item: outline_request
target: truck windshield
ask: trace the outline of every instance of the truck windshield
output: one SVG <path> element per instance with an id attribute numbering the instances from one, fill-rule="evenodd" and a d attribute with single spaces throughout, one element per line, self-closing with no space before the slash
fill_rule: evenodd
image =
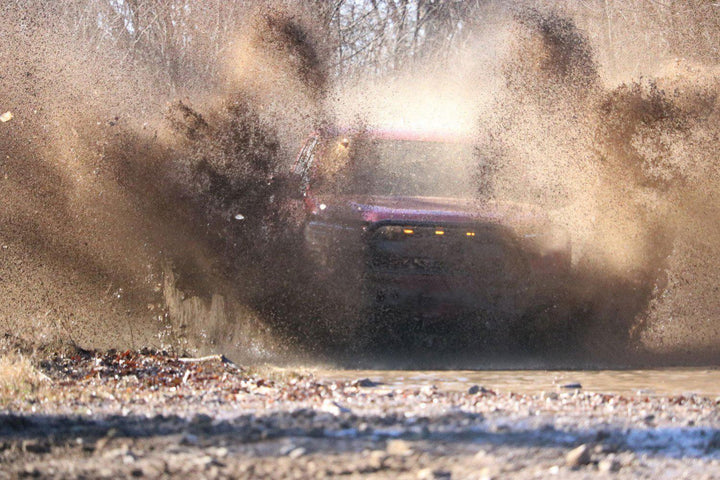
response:
<path id="1" fill-rule="evenodd" d="M 320 194 L 343 195 L 347 194 L 388 196 L 417 196 L 472 197 L 477 194 L 477 161 L 471 144 L 412 140 L 395 140 L 368 138 L 351 138 L 337 137 L 322 145 L 315 161 L 312 189 Z"/>

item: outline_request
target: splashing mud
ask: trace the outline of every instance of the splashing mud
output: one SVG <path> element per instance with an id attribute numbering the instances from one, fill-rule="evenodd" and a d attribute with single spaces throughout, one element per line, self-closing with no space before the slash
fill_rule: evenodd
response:
<path id="1" fill-rule="evenodd" d="M 518 53 L 506 74 L 511 103 L 518 109 L 496 109 L 507 117 L 501 130 L 491 130 L 492 161 L 500 163 L 493 178 L 498 194 L 521 192 L 555 211 L 558 219 L 574 232 L 578 278 L 573 289 L 584 310 L 582 321 L 592 347 L 627 354 L 629 348 L 677 354 L 681 345 L 694 349 L 693 358 L 714 361 L 708 347 L 718 341 L 712 313 L 717 307 L 706 289 L 717 282 L 712 273 L 717 215 L 709 208 L 718 186 L 712 165 L 718 160 L 711 147 L 718 134 L 713 119 L 717 114 L 716 96 L 717 84 L 703 67 L 688 68 L 683 75 L 627 82 L 613 89 L 603 86 L 588 44 L 569 20 L 532 13 L 519 19 L 520 29 L 528 37 L 515 48 Z"/>
<path id="2" fill-rule="evenodd" d="M 480 198 L 537 204 L 572 234 L 574 274 L 567 288 L 569 315 L 581 354 L 600 361 L 715 362 L 720 333 L 716 323 L 719 249 L 717 146 L 720 135 L 718 66 L 710 51 L 700 60 L 649 60 L 630 69 L 599 31 L 606 28 L 559 1 L 555 11 L 491 5 L 465 24 L 463 49 L 439 62 L 412 63 L 389 74 L 347 77 L 334 75 L 335 51 L 309 6 L 251 8 L 219 1 L 166 12 L 175 23 L 204 33 L 185 46 L 182 35 L 161 48 L 145 15 L 161 14 L 160 10 L 127 17 L 124 3 L 12 2 L 0 22 L 5 34 L 0 52 L 0 162 L 0 324 L 5 333 L 38 342 L 69 341 L 98 348 L 148 345 L 183 350 L 232 352 L 236 357 L 282 359 L 326 354 L 353 305 L 340 305 L 301 263 L 297 212 L 290 205 L 285 175 L 306 133 L 324 125 L 355 123 L 400 129 L 458 133 L 473 138 L 479 165 Z M 97 18 L 104 34 L 82 25 L 87 18 Z M 236 17 L 224 30 L 207 19 Z"/>
<path id="3" fill-rule="evenodd" d="M 220 340 L 254 351 L 274 348 L 263 339 L 265 326 L 259 320 L 262 300 L 273 296 L 256 277 L 273 262 L 277 219 L 283 215 L 274 199 L 274 176 L 287 168 L 296 140 L 263 107 L 278 100 L 276 93 L 221 86 L 200 92 L 190 72 L 170 83 L 155 77 L 152 62 L 119 45 L 83 44 L 59 6 L 14 5 L 4 19 L 12 35 L 2 46 L 3 81 L 0 98 L 13 112 L 14 118 L 2 126 L 2 193 L 3 326 L 6 332 L 40 341 L 62 340 L 104 347 L 154 345 L 186 349 L 213 348 Z M 256 22 L 268 26 L 253 43 L 254 55 L 273 54 L 279 44 L 308 56 L 314 55 L 300 25 L 283 12 L 268 13 Z M 323 72 L 309 72 L 313 64 L 276 64 L 275 69 L 286 68 L 288 77 L 304 74 L 317 83 Z M 203 101 L 202 109 L 176 98 L 180 88 Z M 308 93 L 321 85 L 307 85 Z M 235 325 L 243 334 L 234 337 Z M 66 28 L 49 28 L 57 22 Z"/>

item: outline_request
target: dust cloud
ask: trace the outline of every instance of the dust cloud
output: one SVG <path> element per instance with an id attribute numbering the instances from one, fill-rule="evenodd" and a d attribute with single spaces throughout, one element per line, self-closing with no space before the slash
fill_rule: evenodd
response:
<path id="1" fill-rule="evenodd" d="M 659 67 L 614 86 L 608 79 L 617 80 L 619 74 L 598 63 L 596 53 L 603 45 L 593 45 L 572 19 L 555 13 L 529 9 L 514 13 L 512 41 L 501 68 L 505 83 L 491 112 L 492 117 L 481 129 L 480 153 L 487 159 L 491 195 L 542 204 L 573 236 L 575 278 L 569 290 L 577 309 L 572 315 L 583 331 L 587 351 L 630 362 L 653 358 L 676 361 L 717 361 L 712 352 L 719 339 L 713 312 L 718 312 L 712 291 L 718 282 L 711 266 L 715 263 L 718 216 L 712 207 L 717 190 L 716 155 L 713 146 L 719 135 L 716 126 L 718 85 L 712 74 L 716 67 L 676 59 L 674 72 Z"/>
<path id="2" fill-rule="evenodd" d="M 308 36 L 312 34 L 282 9 L 262 15 L 250 10 L 235 13 L 253 19 L 250 38 L 228 33 L 229 43 L 253 55 L 281 59 L 296 53 L 308 62 L 277 62 L 262 74 L 274 77 L 276 90 L 257 91 L 255 84 L 244 85 L 241 75 L 207 83 L 202 71 L 175 71 L 173 78 L 162 77 L 153 52 L 141 56 L 124 44 L 90 43 L 76 31 L 72 14 L 74 2 L 11 4 L 2 19 L 5 36 L 0 52 L 3 79 L 0 100 L 13 116 L 2 128 L 2 319 L 4 332 L 30 342 L 70 342 L 100 348 L 154 347 L 194 352 L 232 345 L 241 355 L 272 356 L 276 348 L 269 335 L 265 312 L 281 285 L 270 284 L 266 269 L 288 268 L 276 261 L 281 210 L 275 177 L 286 170 L 296 148 L 298 133 L 290 128 L 310 129 L 315 119 L 290 108 L 284 111 L 285 125 L 277 120 L 281 113 L 270 108 L 289 92 L 279 79 L 303 78 L 305 90 L 291 89 L 309 105 L 318 104 L 312 92 L 321 90 L 323 74 Z M 223 57 L 214 71 L 229 71 Z"/>
<path id="3" fill-rule="evenodd" d="M 96 348 L 160 348 L 195 353 L 222 351 L 241 359 L 282 361 L 328 355 L 328 344 L 345 330 L 343 322 L 357 314 L 350 305 L 339 304 L 302 264 L 298 215 L 289 205 L 284 177 L 305 135 L 321 125 L 359 123 L 386 128 L 455 133 L 473 138 L 478 161 L 479 198 L 537 204 L 572 234 L 574 274 L 567 288 L 568 314 L 582 355 L 596 361 L 714 363 L 720 341 L 717 260 L 720 256 L 717 155 L 720 121 L 718 67 L 712 56 L 669 59 L 654 51 L 628 53 L 628 59 L 610 51 L 605 26 L 559 1 L 551 10 L 490 4 L 483 14 L 468 21 L 465 46 L 442 60 L 410 65 L 386 74 L 337 76 L 325 33 L 309 7 L 284 1 L 250 8 L 206 1 L 182 22 L 196 22 L 200 36 L 190 49 L 137 49 L 144 39 L 140 23 L 123 26 L 132 36 L 111 42 L 103 35 L 77 26 L 90 17 L 99 19 L 108 33 L 118 28 L 118 7 L 84 10 L 78 2 L 28 2 L 10 2 L 0 22 L 0 115 L 0 167 L 0 324 L 5 335 L 36 343 L 69 342 Z M 232 29 L 222 30 L 210 21 L 221 16 L 237 17 Z"/>

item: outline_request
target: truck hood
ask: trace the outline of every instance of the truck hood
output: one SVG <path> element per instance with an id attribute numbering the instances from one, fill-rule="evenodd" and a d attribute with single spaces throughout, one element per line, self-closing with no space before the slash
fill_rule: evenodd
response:
<path id="1" fill-rule="evenodd" d="M 474 199 L 466 199 L 439 197 L 331 196 L 321 196 L 316 198 L 316 214 L 330 221 L 345 222 L 361 221 L 371 223 L 383 221 L 436 222 L 444 224 L 485 222 L 505 224 L 518 227 L 546 222 L 548 218 L 544 212 L 535 206 L 510 202 L 482 201 Z"/>

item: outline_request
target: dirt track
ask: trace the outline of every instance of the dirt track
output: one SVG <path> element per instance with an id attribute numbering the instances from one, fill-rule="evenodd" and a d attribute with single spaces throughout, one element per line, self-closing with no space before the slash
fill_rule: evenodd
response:
<path id="1" fill-rule="evenodd" d="M 446 391 L 428 386 L 419 389 L 391 387 L 362 379 L 351 382 L 325 380 L 306 373 L 261 369 L 253 371 L 238 367 L 218 357 L 189 361 L 150 352 L 97 353 L 81 352 L 67 357 L 56 356 L 39 363 L 47 378 L 38 387 L 4 398 L 0 427 L 0 478 L 31 476 L 59 478 L 180 477 L 234 478 L 239 477 L 305 478 L 342 476 L 389 478 L 544 478 L 550 475 L 577 478 L 597 476 L 676 478 L 685 473 L 694 478 L 720 478 L 720 422 L 715 399 L 693 396 L 605 395 L 566 387 L 533 395 L 490 390 L 469 384 L 466 392 Z M 585 444 L 575 459 L 567 457 L 572 450 Z"/>

